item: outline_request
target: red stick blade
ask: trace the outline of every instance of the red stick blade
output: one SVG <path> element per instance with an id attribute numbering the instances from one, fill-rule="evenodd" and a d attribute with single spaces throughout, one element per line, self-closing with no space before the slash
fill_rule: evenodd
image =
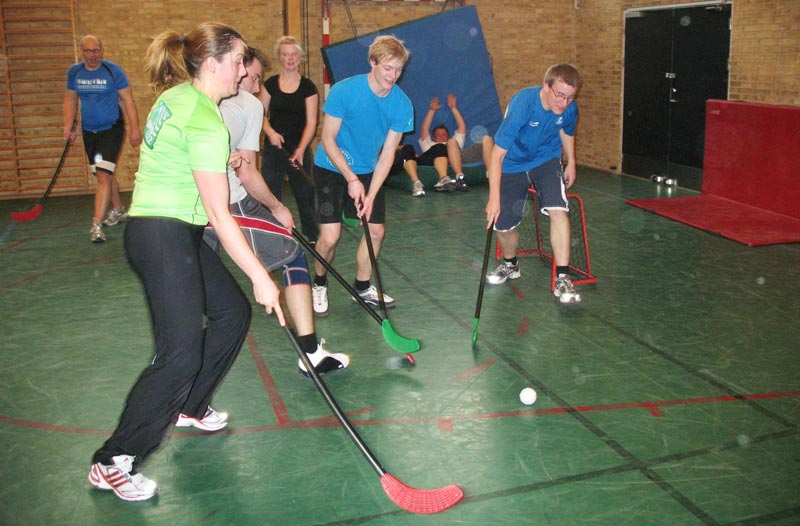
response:
<path id="1" fill-rule="evenodd" d="M 42 210 L 42 204 L 38 204 L 29 210 L 24 212 L 11 212 L 11 219 L 18 222 L 28 222 L 33 220 L 37 218 L 40 214 Z"/>
<path id="2" fill-rule="evenodd" d="M 463 491 L 457 486 L 452 484 L 441 488 L 430 490 L 415 489 L 404 484 L 390 474 L 386 472 L 381 478 L 382 487 L 389 498 L 399 507 L 413 513 L 424 514 L 435 514 L 448 509 L 460 501 L 463 497 Z"/>

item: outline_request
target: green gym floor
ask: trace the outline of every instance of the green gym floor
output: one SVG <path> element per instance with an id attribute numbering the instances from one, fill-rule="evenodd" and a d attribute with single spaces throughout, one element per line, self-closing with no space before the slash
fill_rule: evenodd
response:
<path id="1" fill-rule="evenodd" d="M 549 292 L 549 269 L 536 256 L 522 260 L 522 278 L 485 291 L 476 347 L 470 345 L 484 243 L 486 185 L 450 195 L 430 192 L 422 199 L 388 188 L 388 237 L 380 259 L 383 286 L 398 302 L 389 315 L 398 334 L 422 341 L 415 368 L 390 369 L 386 360 L 398 354 L 384 342 L 379 325 L 331 279 L 331 314 L 316 324 L 329 349 L 352 354 L 351 368 L 324 377 L 329 389 L 386 471 L 414 488 L 463 487 L 465 500 L 439 515 L 415 515 L 397 508 L 384 494 L 378 476 L 333 417 L 311 381 L 298 375 L 294 351 L 275 320 L 257 308 L 246 345 L 215 399 L 214 407 L 232 414 L 229 428 L 216 434 L 176 429 L 141 470 L 159 483 L 161 494 L 147 502 L 126 503 L 86 482 L 91 455 L 115 426 L 128 389 L 153 356 L 149 318 L 140 285 L 124 259 L 121 225 L 107 229 L 108 243 L 93 246 L 87 239 L 92 196 L 51 198 L 33 223 L 12 223 L 9 212 L 28 209 L 36 200 L 0 201 L 0 467 L 0 525 L 37 525 L 279 525 L 453 526 L 458 525 L 800 525 L 800 271 L 800 244 L 750 248 L 627 205 L 624 199 L 696 193 L 657 186 L 647 180 L 582 169 L 573 191 L 583 197 L 595 284 L 581 287 L 582 304 L 563 307 Z M 334 267 L 352 280 L 358 230 L 344 230 Z M 528 385 L 539 393 L 534 406 L 521 405 L 517 393 Z"/>

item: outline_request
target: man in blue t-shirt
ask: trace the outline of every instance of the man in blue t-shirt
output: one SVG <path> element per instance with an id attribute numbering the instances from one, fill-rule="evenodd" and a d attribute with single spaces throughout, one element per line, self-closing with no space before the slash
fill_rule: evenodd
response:
<path id="1" fill-rule="evenodd" d="M 403 134 L 414 129 L 413 108 L 411 101 L 396 84 L 409 57 L 409 53 L 402 41 L 393 36 L 384 35 L 376 38 L 369 48 L 370 73 L 354 76 L 334 84 L 323 107 L 324 116 L 320 142 L 315 155 L 315 173 L 320 231 L 315 250 L 331 264 L 341 233 L 341 218 L 343 209 L 347 217 L 366 217 L 376 259 L 385 236 L 385 200 L 382 186 L 393 165 L 395 152 Z M 368 304 L 379 305 L 377 289 L 370 285 L 372 268 L 365 239 L 362 237 L 356 255 L 355 289 Z M 326 268 L 316 260 L 314 282 L 312 287 L 313 307 L 316 315 L 325 316 L 328 312 Z M 385 307 L 394 307 L 394 299 L 383 293 Z"/>
<path id="2" fill-rule="evenodd" d="M 63 105 L 64 117 L 64 140 L 74 141 L 76 134 L 74 129 L 80 100 L 82 138 L 91 169 L 96 178 L 96 192 L 90 240 L 95 243 L 105 242 L 106 238 L 101 225 L 112 226 L 127 218 L 120 194 L 118 181 L 113 177 L 125 134 L 123 111 L 127 115 L 130 126 L 130 145 L 135 148 L 141 143 L 142 137 L 136 108 L 128 80 L 124 72 L 118 65 L 103 59 L 104 50 L 101 41 L 96 36 L 88 35 L 81 38 L 80 45 L 83 61 L 72 66 L 67 73 L 66 92 Z M 110 203 L 113 207 L 103 221 Z"/>
<path id="3" fill-rule="evenodd" d="M 538 193 L 541 212 L 550 216 L 550 236 L 556 268 L 556 282 L 554 294 L 563 303 L 578 303 L 581 298 L 576 292 L 569 276 L 570 228 L 566 191 L 576 180 L 576 168 L 574 136 L 578 115 L 576 96 L 582 80 L 577 70 L 569 64 L 558 64 L 550 67 L 545 74 L 542 86 L 525 88 L 512 97 L 503 120 L 494 137 L 495 142 L 487 168 L 490 189 L 488 202 L 486 206 L 487 228 L 494 226 L 503 256 L 504 261 L 486 277 L 488 284 L 498 284 L 521 277 L 517 257 L 519 240 L 516 228 L 522 220 L 529 187 L 533 183 Z M 566 162 L 562 167 L 562 154 Z"/>

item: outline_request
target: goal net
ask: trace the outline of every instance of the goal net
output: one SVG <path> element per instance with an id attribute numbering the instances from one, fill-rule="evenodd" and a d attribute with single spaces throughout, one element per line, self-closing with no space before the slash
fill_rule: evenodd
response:
<path id="1" fill-rule="evenodd" d="M 542 213 L 539 208 L 538 195 L 533 187 L 529 191 L 532 220 L 527 218 L 518 226 L 519 241 L 518 256 L 538 255 L 542 260 L 551 267 L 551 290 L 555 288 L 556 268 L 550 237 L 550 217 Z M 592 273 L 583 202 L 581 198 L 574 194 L 567 194 L 571 229 L 570 261 L 569 266 L 573 284 L 578 285 L 596 283 L 597 277 Z M 496 242 L 496 259 L 502 257 L 499 244 Z"/>

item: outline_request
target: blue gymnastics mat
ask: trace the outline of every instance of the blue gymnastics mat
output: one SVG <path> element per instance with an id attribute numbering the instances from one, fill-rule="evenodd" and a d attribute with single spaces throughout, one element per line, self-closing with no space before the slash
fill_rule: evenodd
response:
<path id="1" fill-rule="evenodd" d="M 436 114 L 433 125 L 444 124 L 451 132 L 457 127 L 446 103 L 448 92 L 457 96 L 458 105 L 467 125 L 465 147 L 480 140 L 486 134 L 494 135 L 502 119 L 502 115 L 490 61 L 476 7 L 466 6 L 383 29 L 321 48 L 322 54 L 331 82 L 369 72 L 368 47 L 378 35 L 393 35 L 404 41 L 411 52 L 411 57 L 398 84 L 413 102 L 415 113 L 415 130 L 404 137 L 404 142 L 418 147 L 417 141 L 422 121 L 433 97 L 438 97 L 443 106 Z"/>

